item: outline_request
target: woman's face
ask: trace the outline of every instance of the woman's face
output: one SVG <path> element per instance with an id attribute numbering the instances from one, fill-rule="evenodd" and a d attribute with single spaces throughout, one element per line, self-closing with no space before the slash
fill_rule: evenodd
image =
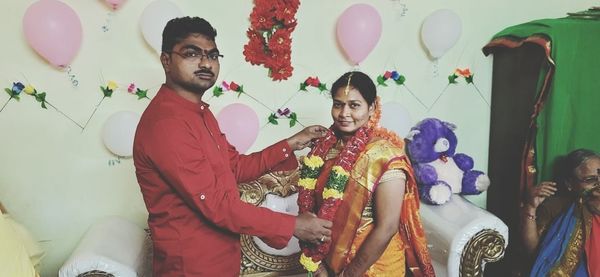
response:
<path id="1" fill-rule="evenodd" d="M 358 90 L 353 87 L 349 87 L 347 94 L 345 86 L 338 89 L 333 96 L 333 103 L 331 112 L 334 123 L 332 127 L 343 135 L 351 135 L 361 127 L 367 124 L 370 116 L 374 113 L 374 105 L 369 106 L 365 99 Z"/>
<path id="2" fill-rule="evenodd" d="M 575 173 L 576 180 L 573 181 L 574 183 L 573 187 L 576 193 L 580 195 L 586 191 L 587 191 L 586 196 L 584 196 L 585 202 L 589 210 L 596 215 L 600 215 L 600 157 L 592 157 L 576 168 Z"/>

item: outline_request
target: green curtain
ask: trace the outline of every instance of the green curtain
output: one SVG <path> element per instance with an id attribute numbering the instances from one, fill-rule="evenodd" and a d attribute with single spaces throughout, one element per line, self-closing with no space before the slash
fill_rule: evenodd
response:
<path id="1" fill-rule="evenodd" d="M 533 37 L 545 37 L 549 43 L 545 47 L 548 57 L 548 63 L 540 72 L 537 91 L 539 100 L 538 113 L 534 115 L 534 142 L 535 154 L 534 159 L 537 172 L 536 181 L 552 179 L 552 167 L 556 157 L 563 155 L 577 148 L 587 148 L 600 152 L 600 20 L 571 18 L 567 18 L 538 20 L 507 28 L 494 36 L 494 40 L 508 39 L 515 41 Z"/>

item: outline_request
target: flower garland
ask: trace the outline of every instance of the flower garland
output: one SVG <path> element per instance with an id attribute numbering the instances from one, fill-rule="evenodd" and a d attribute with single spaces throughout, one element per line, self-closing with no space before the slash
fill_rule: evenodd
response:
<path id="1" fill-rule="evenodd" d="M 473 83 L 474 74 L 471 73 L 469 68 L 462 69 L 458 68 L 456 68 L 454 72 L 450 75 L 448 77 L 449 84 L 454 84 L 459 83 L 455 80 L 459 77 L 464 77 L 467 84 L 469 84 Z"/>
<path id="2" fill-rule="evenodd" d="M 296 112 L 293 112 L 288 108 L 281 109 L 281 108 L 276 111 L 276 113 L 271 113 L 268 118 L 268 122 L 269 124 L 278 125 L 278 119 L 283 118 L 285 118 L 290 119 L 289 126 L 290 128 L 294 126 L 298 121 L 297 115 Z"/>
<path id="3" fill-rule="evenodd" d="M 143 90 L 138 87 L 136 87 L 135 83 L 130 83 L 127 90 L 128 93 L 132 94 L 137 96 L 139 101 L 140 100 L 146 98 L 146 99 L 151 100 L 147 95 L 148 91 L 148 89 Z"/>
<path id="4" fill-rule="evenodd" d="M 247 31 L 248 42 L 244 47 L 244 52 L 245 60 L 249 62 L 253 65 L 263 65 L 270 70 L 268 74 L 274 81 L 287 80 L 292 74 L 293 68 L 291 64 L 291 35 L 297 24 L 295 16 L 300 4 L 300 0 L 255 0 L 255 5 L 250 15 L 251 26 Z"/>
<path id="5" fill-rule="evenodd" d="M 323 202 L 317 213 L 317 217 L 332 221 L 338 208 L 341 203 L 344 190 L 349 178 L 349 174 L 360 153 L 364 150 L 373 133 L 373 129 L 369 127 L 360 127 L 338 156 L 330 173 L 322 193 Z M 318 140 L 315 146 L 302 161 L 302 168 L 300 172 L 298 205 L 300 213 L 309 212 L 315 212 L 316 183 L 324 164 L 324 158 L 338 140 L 331 129 L 326 136 Z M 300 262 L 311 276 L 316 271 L 322 260 L 329 251 L 331 244 L 331 240 L 317 245 L 312 245 L 305 243 L 301 243 L 302 255 L 301 253 Z"/>
<path id="6" fill-rule="evenodd" d="M 308 91 L 307 88 L 308 87 L 314 87 L 320 90 L 319 91 L 319 92 L 328 91 L 327 86 L 326 84 L 321 82 L 318 77 L 314 76 L 316 77 L 308 77 L 304 82 L 300 84 L 299 90 L 302 91 Z"/>
<path id="7" fill-rule="evenodd" d="M 389 86 L 386 83 L 387 80 L 391 79 L 398 85 L 403 85 L 406 80 L 405 76 L 404 76 L 400 74 L 395 70 L 391 71 L 385 71 L 383 75 L 379 75 L 377 78 L 377 85 L 385 86 Z"/>

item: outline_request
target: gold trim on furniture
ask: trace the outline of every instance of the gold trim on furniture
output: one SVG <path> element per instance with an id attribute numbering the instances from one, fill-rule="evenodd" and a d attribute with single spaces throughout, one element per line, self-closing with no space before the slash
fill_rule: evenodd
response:
<path id="1" fill-rule="evenodd" d="M 289 256 L 278 256 L 269 254 L 261 251 L 255 243 L 251 236 L 245 235 L 241 235 L 240 239 L 242 252 L 242 259 L 240 267 L 240 274 L 244 276 L 253 277 L 279 276 L 304 272 L 299 262 L 300 252 Z M 297 192 L 297 184 L 299 177 L 299 170 L 293 170 L 291 171 L 279 171 L 266 174 L 251 182 L 238 184 L 242 201 L 258 206 L 265 200 L 267 194 L 274 194 L 282 197 L 286 197 Z"/>
<path id="2" fill-rule="evenodd" d="M 473 236 L 465 246 L 461 259 L 460 270 L 460 276 L 468 277 L 483 276 L 483 267 L 485 263 L 498 261 L 503 257 L 505 249 L 505 241 L 502 235 L 494 229 L 484 229 Z"/>

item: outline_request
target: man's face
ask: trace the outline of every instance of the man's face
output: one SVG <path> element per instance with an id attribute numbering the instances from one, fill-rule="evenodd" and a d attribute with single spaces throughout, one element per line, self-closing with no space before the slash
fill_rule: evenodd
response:
<path id="1" fill-rule="evenodd" d="M 187 38 L 176 44 L 170 52 L 161 54 L 161 61 L 167 77 L 175 84 L 188 91 L 201 94 L 214 85 L 218 76 L 220 68 L 219 60 L 218 56 L 219 52 L 216 46 L 215 42 L 200 34 L 190 34 Z"/>

